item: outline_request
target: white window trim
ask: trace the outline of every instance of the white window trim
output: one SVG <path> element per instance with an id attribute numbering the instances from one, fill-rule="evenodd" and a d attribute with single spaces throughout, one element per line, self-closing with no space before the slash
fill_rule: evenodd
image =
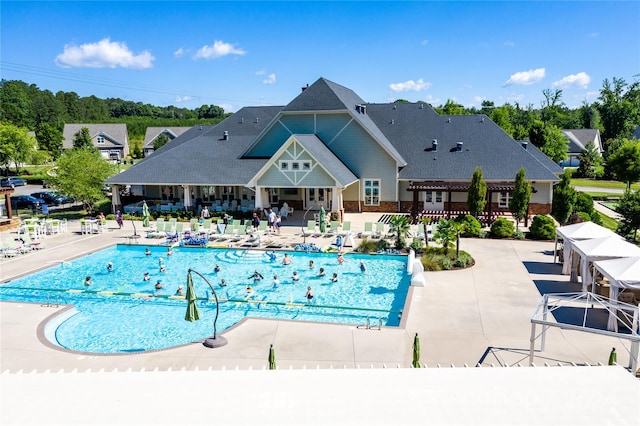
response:
<path id="1" fill-rule="evenodd" d="M 104 136 L 97 136 L 96 139 L 96 143 L 99 144 L 103 144 L 105 143 L 105 139 Z"/>
<path id="2" fill-rule="evenodd" d="M 363 179 L 363 190 L 364 206 L 379 206 L 380 204 L 381 183 L 381 179 L 377 178 L 370 178 L 366 179 Z M 368 196 L 366 195 L 367 191 L 367 182 L 371 182 L 371 189 L 376 188 L 379 190 L 377 196 L 372 195 Z M 377 182 L 379 184 L 377 186 L 373 185 L 374 182 Z"/>
<path id="3" fill-rule="evenodd" d="M 509 191 L 502 191 L 497 195 L 499 195 L 498 206 L 500 208 L 508 208 L 512 195 Z M 504 198 L 503 194 L 505 194 Z"/>

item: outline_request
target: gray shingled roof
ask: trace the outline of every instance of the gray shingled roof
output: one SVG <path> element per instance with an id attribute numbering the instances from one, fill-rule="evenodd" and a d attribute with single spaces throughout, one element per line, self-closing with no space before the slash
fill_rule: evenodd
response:
<path id="1" fill-rule="evenodd" d="M 600 146 L 599 130 L 595 129 L 563 129 L 562 132 L 569 140 L 568 149 L 568 153 L 573 154 L 580 154 L 584 152 L 589 142 L 594 142 L 596 148 L 602 153 L 602 146 Z"/>
<path id="2" fill-rule="evenodd" d="M 638 126 L 632 134 L 631 139 L 640 139 L 640 126 Z"/>
<path id="3" fill-rule="evenodd" d="M 358 180 L 357 176 L 338 158 L 333 153 L 316 135 L 296 134 L 294 136 L 308 153 L 309 152 L 321 165 L 343 188 Z"/>
<path id="4" fill-rule="evenodd" d="M 550 169 L 551 165 L 545 165 L 506 133 L 485 115 L 466 115 L 440 116 L 427 105 L 412 103 L 398 103 L 396 104 L 368 104 L 367 113 L 373 119 L 377 126 L 394 144 L 403 157 L 411 159 L 410 163 L 400 171 L 399 178 L 403 180 L 442 180 L 463 181 L 470 180 L 476 166 L 482 168 L 484 180 L 513 180 L 520 167 L 525 166 L 527 173 L 527 179 L 534 180 L 556 181 L 557 177 Z M 435 138 L 438 142 L 437 151 L 432 151 L 432 142 Z M 456 152 L 457 142 L 462 142 L 462 152 Z"/>
<path id="5" fill-rule="evenodd" d="M 129 169 L 107 179 L 106 184 L 154 184 L 241 185 L 249 181 L 265 163 L 267 159 L 241 159 L 240 156 L 255 137 L 282 107 L 245 107 L 215 126 L 195 126 L 187 132 L 162 147 L 153 154 Z M 228 140 L 224 140 L 223 133 L 226 129 L 229 134 Z M 256 117 L 260 118 L 256 124 Z"/>
<path id="6" fill-rule="evenodd" d="M 126 124 L 65 124 L 63 132 L 63 148 L 73 148 L 73 141 L 76 134 L 84 127 L 88 129 L 92 138 L 101 133 L 111 141 L 118 145 L 127 146 L 128 137 Z"/>
<path id="7" fill-rule="evenodd" d="M 147 127 L 143 143 L 143 147 L 153 147 L 153 141 L 162 133 L 166 131 L 173 135 L 173 138 L 170 138 L 171 140 L 180 135 L 184 133 L 192 127 Z"/>

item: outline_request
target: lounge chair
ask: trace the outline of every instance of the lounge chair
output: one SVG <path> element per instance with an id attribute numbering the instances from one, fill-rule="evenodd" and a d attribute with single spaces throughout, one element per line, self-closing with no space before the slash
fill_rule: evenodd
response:
<path id="1" fill-rule="evenodd" d="M 359 235 L 360 238 L 368 238 L 372 237 L 373 233 L 373 223 L 371 222 L 365 222 L 364 227 L 364 231 L 360 232 Z"/>
<path id="2" fill-rule="evenodd" d="M 373 238 L 386 238 L 385 225 L 383 222 L 378 222 L 374 225 L 376 225 L 374 233 L 372 235 Z"/>
<path id="3" fill-rule="evenodd" d="M 10 248 L 9 246 L 5 246 L 5 244 L 0 241 L 0 253 L 1 253 L 3 257 L 14 257 L 21 253 L 18 250 Z"/>
<path id="4" fill-rule="evenodd" d="M 337 234 L 339 235 L 343 237 L 344 237 L 351 234 L 351 222 L 349 221 L 345 221 L 344 223 L 343 221 L 342 230 Z"/>
<path id="5" fill-rule="evenodd" d="M 311 236 L 316 234 L 317 233 L 316 228 L 316 221 L 314 220 L 308 220 L 308 222 L 307 226 L 303 231 L 303 236 Z"/>
<path id="6" fill-rule="evenodd" d="M 27 233 L 22 236 L 22 239 L 25 245 L 30 249 L 34 250 L 38 250 L 42 249 L 46 247 L 46 244 L 42 242 L 38 241 L 32 241 L 30 235 Z"/>
<path id="7" fill-rule="evenodd" d="M 8 238 L 6 239 L 5 240 L 6 246 L 11 250 L 13 250 L 21 254 L 28 253 L 31 249 L 23 244 L 19 244 L 12 238 Z"/>
<path id="8" fill-rule="evenodd" d="M 330 227 L 328 231 L 329 234 L 337 234 L 339 231 L 339 221 L 331 221 L 330 223 Z"/>

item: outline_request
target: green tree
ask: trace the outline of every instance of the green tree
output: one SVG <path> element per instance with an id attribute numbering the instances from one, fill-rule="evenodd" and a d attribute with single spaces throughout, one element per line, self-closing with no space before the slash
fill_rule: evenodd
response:
<path id="1" fill-rule="evenodd" d="M 453 220 L 440 219 L 438 223 L 437 229 L 434 235 L 435 241 L 441 244 L 445 255 L 448 251 L 448 250 L 459 237 L 462 233 L 463 227 L 461 223 L 457 223 Z"/>
<path id="2" fill-rule="evenodd" d="M 540 148 L 542 152 L 546 154 L 549 158 L 558 163 L 567 159 L 568 157 L 567 150 L 568 152 L 568 139 L 562 134 L 561 130 L 554 126 L 546 126 L 545 135 L 545 144 Z"/>
<path id="3" fill-rule="evenodd" d="M 393 215 L 390 220 L 390 234 L 395 240 L 395 245 L 397 249 L 404 248 L 406 240 L 410 234 L 410 225 L 407 216 L 401 215 Z"/>
<path id="4" fill-rule="evenodd" d="M 448 99 L 444 105 L 437 108 L 435 108 L 438 113 L 444 115 L 463 115 L 467 113 L 463 105 L 455 103 L 452 99 Z"/>
<path id="5" fill-rule="evenodd" d="M 574 209 L 577 198 L 577 192 L 571 185 L 571 175 L 569 171 L 565 171 L 560 177 L 560 181 L 554 188 L 552 203 L 552 215 L 562 224 L 567 223 Z"/>
<path id="6" fill-rule="evenodd" d="M 640 190 L 636 191 L 626 190 L 624 194 L 619 201 L 616 210 L 622 217 L 617 232 L 623 236 L 632 235 L 633 241 L 637 240 L 638 229 L 640 228 Z"/>
<path id="7" fill-rule="evenodd" d="M 471 181 L 468 193 L 467 200 L 468 208 L 472 215 L 477 218 L 484 210 L 486 203 L 487 185 L 483 178 L 482 170 L 476 166 Z"/>
<path id="8" fill-rule="evenodd" d="M 80 148 L 95 148 L 92 142 L 90 133 L 88 128 L 82 127 L 74 136 L 73 143 L 73 147 L 77 149 Z"/>
<path id="9" fill-rule="evenodd" d="M 156 138 L 153 143 L 154 150 L 157 150 L 166 144 L 170 141 L 169 137 L 164 133 L 160 133 Z"/>
<path id="10" fill-rule="evenodd" d="M 631 184 L 640 180 L 640 140 L 624 140 L 624 142 L 608 156 L 607 163 L 619 181 L 627 183 L 627 189 L 630 189 Z"/>
<path id="11" fill-rule="evenodd" d="M 38 142 L 38 145 L 42 150 L 46 150 L 55 161 L 62 153 L 62 147 L 63 135 L 57 128 L 50 124 L 46 123 L 39 123 L 36 127 L 36 138 Z"/>
<path id="12" fill-rule="evenodd" d="M 141 143 L 139 141 L 134 143 L 133 144 L 132 153 L 132 157 L 138 159 L 142 157 Z"/>
<path id="13" fill-rule="evenodd" d="M 0 83 L 0 120 L 6 121 L 19 127 L 27 127 L 31 125 L 32 112 L 31 101 L 28 96 L 27 91 L 27 87 L 25 83 L 18 81 L 10 81 L 2 80 Z"/>
<path id="14" fill-rule="evenodd" d="M 636 81 L 629 86 L 624 79 L 614 77 L 612 81 L 605 79 L 599 97 L 600 102 L 597 105 L 601 118 L 604 129 L 602 133 L 603 140 L 613 139 L 621 137 L 628 137 L 633 131 L 640 121 L 640 82 Z"/>
<path id="15" fill-rule="evenodd" d="M 515 129 L 512 124 L 510 114 L 509 108 L 507 105 L 495 108 L 494 107 L 490 114 L 490 118 L 508 134 L 513 137 Z"/>
<path id="16" fill-rule="evenodd" d="M 17 175 L 19 172 L 19 165 L 23 164 L 29 160 L 35 151 L 36 141 L 34 137 L 29 134 L 27 129 L 6 123 L 0 123 L 0 164 L 8 164 L 12 162 L 15 164 Z"/>
<path id="17" fill-rule="evenodd" d="M 102 157 L 97 149 L 76 149 L 67 149 L 58 160 L 57 163 L 56 175 L 52 182 L 55 188 L 83 203 L 84 207 L 89 213 L 93 213 L 94 209 L 94 204 L 104 198 L 104 194 L 102 193 L 103 181 L 111 175 L 115 173 L 115 167 Z"/>
<path id="18" fill-rule="evenodd" d="M 593 141 L 589 141 L 584 151 L 580 154 L 579 159 L 580 163 L 576 173 L 577 173 L 577 176 L 588 178 L 593 178 L 597 177 L 597 167 L 601 164 L 602 158 Z"/>
<path id="19" fill-rule="evenodd" d="M 516 230 L 519 230 L 519 222 L 527 217 L 529 204 L 531 197 L 531 192 L 532 192 L 530 183 L 526 180 L 524 168 L 520 168 L 515 178 L 514 188 L 511 200 L 509 202 L 509 209 L 516 221 Z"/>

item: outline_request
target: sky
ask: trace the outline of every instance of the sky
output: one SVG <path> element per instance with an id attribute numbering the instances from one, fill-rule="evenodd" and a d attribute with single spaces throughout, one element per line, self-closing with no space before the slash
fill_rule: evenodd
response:
<path id="1" fill-rule="evenodd" d="M 232 113 L 245 106 L 288 104 L 304 87 L 322 77 L 354 90 L 366 103 L 384 103 L 402 99 L 440 105 L 450 99 L 467 107 L 479 107 L 484 99 L 499 105 L 507 103 L 540 107 L 545 89 L 563 90 L 562 101 L 571 108 L 596 101 L 604 80 L 616 77 L 631 82 L 640 78 L 640 1 L 416 1 L 327 1 L 323 2 L 267 1 L 86 1 L 1 1 L 0 6 L 0 72 L 3 80 L 22 80 L 43 90 L 73 92 L 81 96 L 113 97 L 160 106 L 172 105 L 192 109 L 213 103 Z"/>

